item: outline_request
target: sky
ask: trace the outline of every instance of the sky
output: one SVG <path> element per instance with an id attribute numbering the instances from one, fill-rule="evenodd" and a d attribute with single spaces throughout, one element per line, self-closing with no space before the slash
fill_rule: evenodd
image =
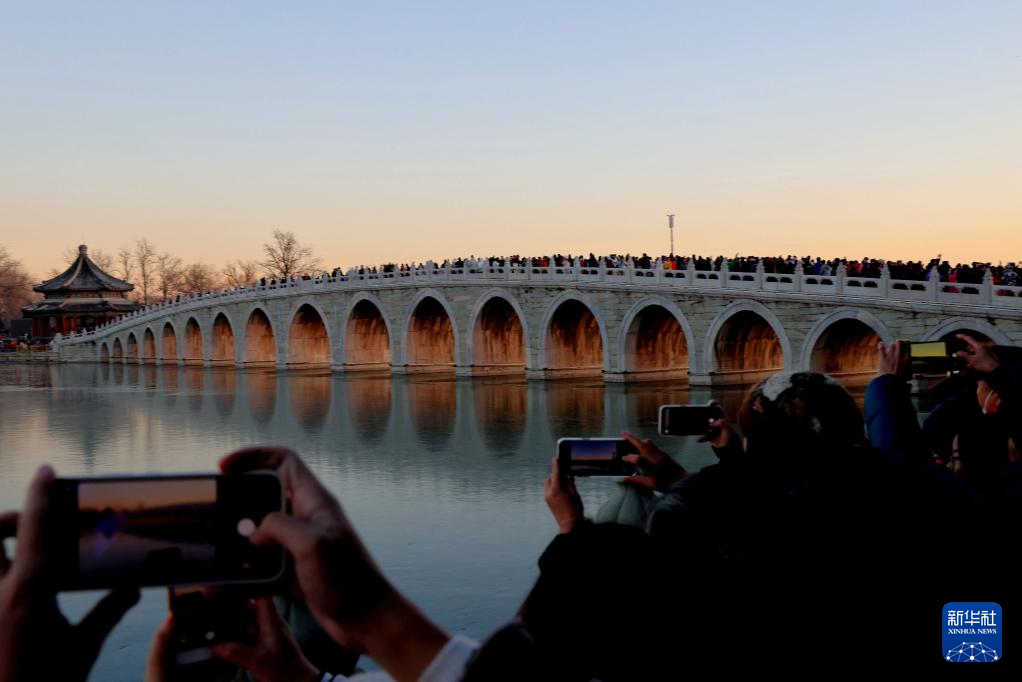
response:
<path id="1" fill-rule="evenodd" d="M 38 278 L 61 264 L 61 253 L 81 242 L 110 253 L 142 236 L 186 260 L 218 265 L 235 258 L 256 259 L 275 228 L 292 231 L 330 267 L 484 254 L 667 252 L 667 213 L 677 214 L 676 252 L 705 254 L 781 254 L 959 260 L 1022 261 L 1022 2 L 1011 1 L 700 2 L 245 2 L 0 2 L 0 243 Z"/>

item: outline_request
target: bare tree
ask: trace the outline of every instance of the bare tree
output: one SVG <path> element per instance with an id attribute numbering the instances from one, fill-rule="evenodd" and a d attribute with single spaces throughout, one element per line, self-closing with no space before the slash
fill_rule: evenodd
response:
<path id="1" fill-rule="evenodd" d="M 256 262 L 239 259 L 226 265 L 223 270 L 223 276 L 227 285 L 234 288 L 247 286 L 256 280 L 260 265 Z"/>
<path id="2" fill-rule="evenodd" d="M 265 259 L 259 265 L 264 268 L 269 276 L 279 279 L 286 279 L 291 276 L 319 269 L 319 259 L 314 257 L 311 248 L 301 246 L 294 233 L 275 230 L 273 234 L 273 242 L 263 244 Z"/>
<path id="3" fill-rule="evenodd" d="M 117 269 L 116 276 L 122 280 L 129 281 L 133 278 L 133 262 L 134 260 L 132 252 L 126 248 L 122 247 L 118 251 L 116 258 Z"/>
<path id="4" fill-rule="evenodd" d="M 184 293 L 196 295 L 219 288 L 221 284 L 213 267 L 200 262 L 187 266 L 184 270 L 182 274 L 180 289 Z"/>
<path id="5" fill-rule="evenodd" d="M 159 292 L 164 302 L 168 301 L 172 296 L 180 290 L 183 276 L 183 269 L 181 259 L 164 252 L 157 257 L 155 267 L 158 282 Z"/>
<path id="6" fill-rule="evenodd" d="M 142 294 L 142 303 L 147 306 L 150 302 L 149 297 L 150 291 L 155 285 L 156 266 L 158 257 L 155 247 L 144 237 L 136 241 L 135 250 L 135 263 L 138 269 L 139 276 Z"/>
<path id="7" fill-rule="evenodd" d="M 239 259 L 226 265 L 223 271 L 223 276 L 226 284 L 235 287 L 248 286 L 258 279 L 260 269 L 260 265 L 257 261 Z"/>
<path id="8" fill-rule="evenodd" d="M 115 267 L 114 257 L 101 250 L 97 249 L 88 251 L 88 257 L 102 269 L 108 272 L 112 272 Z M 75 247 L 66 249 L 62 252 L 62 257 L 67 264 L 73 263 L 79 257 L 79 247 Z M 54 276 L 62 271 L 53 270 Z"/>
<path id="9" fill-rule="evenodd" d="M 114 268 L 114 257 L 104 251 L 97 249 L 97 250 L 89 252 L 88 257 L 102 269 L 107 272 L 111 272 Z"/>
<path id="10" fill-rule="evenodd" d="M 100 250 L 95 250 L 88 253 L 89 258 L 103 270 L 107 272 L 113 272 L 115 268 L 114 258 L 108 254 Z M 79 254 L 79 247 L 74 247 L 63 250 L 61 254 L 62 258 L 68 266 L 77 260 Z M 62 268 L 51 268 L 46 275 L 46 279 L 51 279 L 61 274 L 66 270 L 66 266 Z"/>
<path id="11" fill-rule="evenodd" d="M 36 298 L 32 290 L 32 279 L 22 266 L 20 262 L 8 254 L 7 249 L 0 245 L 0 323 L 4 324 L 12 318 L 21 316 L 21 308 Z"/>

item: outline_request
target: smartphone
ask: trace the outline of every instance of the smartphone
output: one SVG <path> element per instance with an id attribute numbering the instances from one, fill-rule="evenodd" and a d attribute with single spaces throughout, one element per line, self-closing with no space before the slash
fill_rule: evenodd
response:
<path id="1" fill-rule="evenodd" d="M 168 587 L 169 608 L 174 617 L 171 645 L 175 663 L 196 672 L 201 668 L 203 672 L 201 679 L 216 678 L 236 671 L 235 667 L 213 658 L 210 646 L 218 642 L 238 642 L 255 645 L 253 634 L 257 629 L 254 614 L 248 606 L 248 593 L 235 589 L 192 587 Z"/>
<path id="2" fill-rule="evenodd" d="M 954 370 L 953 355 L 956 350 L 949 341 L 937 341 L 933 342 L 913 342 L 910 346 L 910 370 L 912 374 L 946 374 Z"/>
<path id="3" fill-rule="evenodd" d="M 622 457 L 629 454 L 637 454 L 635 447 L 627 440 L 620 438 L 560 438 L 557 443 L 558 458 L 562 474 L 581 477 L 590 476 L 628 476 L 634 474 L 635 466 L 624 461 Z"/>
<path id="4" fill-rule="evenodd" d="M 284 509 L 283 488 L 274 472 L 257 472 L 239 475 L 179 475 L 142 477 L 64 478 L 55 480 L 53 502 L 61 521 L 61 534 L 56 540 L 61 555 L 59 585 L 62 590 L 101 589 L 124 585 L 142 586 L 273 582 L 283 574 L 286 565 L 282 548 L 254 546 L 248 538 L 267 514 Z"/>
<path id="5" fill-rule="evenodd" d="M 664 435 L 673 435 L 677 436 L 692 435 L 713 435 L 714 429 L 709 428 L 709 421 L 724 417 L 723 409 L 715 405 L 661 405 L 659 413 L 659 434 Z"/>

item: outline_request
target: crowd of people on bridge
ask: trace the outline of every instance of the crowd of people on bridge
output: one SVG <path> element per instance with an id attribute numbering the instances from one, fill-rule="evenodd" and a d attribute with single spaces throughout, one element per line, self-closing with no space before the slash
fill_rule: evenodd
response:
<path id="1" fill-rule="evenodd" d="M 826 260 L 818 257 L 774 256 L 743 256 L 723 257 L 664 255 L 655 257 L 645 253 L 638 256 L 614 254 L 600 256 L 590 253 L 576 256 L 560 254 L 531 257 L 521 255 L 457 258 L 436 262 L 387 263 L 377 266 L 360 265 L 314 273 L 291 274 L 285 277 L 263 277 L 251 286 L 275 286 L 303 281 L 323 282 L 369 275 L 374 276 L 399 274 L 451 268 L 470 273 L 483 273 L 486 268 L 595 268 L 618 269 L 630 267 L 641 270 L 686 270 L 690 266 L 698 272 L 719 272 L 725 268 L 732 273 L 757 273 L 761 265 L 765 276 L 795 275 L 800 264 L 803 274 L 825 278 L 836 276 L 842 267 L 846 277 L 879 279 L 886 270 L 892 280 L 924 283 L 933 279 L 949 284 L 980 285 L 989 271 L 993 285 L 1009 287 L 1022 286 L 1015 263 L 999 264 L 976 262 L 952 265 L 938 256 L 927 263 L 920 261 L 888 261 L 866 257 L 858 260 L 839 258 Z M 946 290 L 953 292 L 966 289 L 952 286 Z M 183 296 L 177 295 L 174 302 L 180 302 Z M 212 290 L 198 295 L 211 295 Z"/>
<path id="2" fill-rule="evenodd" d="M 557 254 L 527 258 L 522 255 L 457 258 L 436 262 L 387 263 L 377 266 L 354 266 L 315 273 L 292 274 L 285 277 L 263 277 L 251 286 L 272 287 L 312 280 L 319 283 L 363 276 L 385 277 L 430 270 L 451 268 L 471 274 L 483 274 L 487 268 L 568 268 L 662 270 L 681 271 L 690 267 L 698 273 L 721 272 L 725 267 L 729 272 L 750 277 L 762 267 L 764 276 L 773 279 L 794 276 L 800 266 L 803 275 L 812 275 L 827 284 L 842 271 L 847 278 L 878 279 L 887 271 L 895 289 L 925 289 L 925 283 L 935 280 L 946 285 L 943 289 L 950 293 L 977 293 L 989 273 L 991 285 L 1002 287 L 997 290 L 997 296 L 1021 296 L 1010 288 L 1022 287 L 1015 262 L 993 264 L 989 262 L 958 263 L 954 265 L 938 256 L 927 263 L 920 261 L 890 261 L 866 257 L 859 259 L 782 256 L 743 256 L 723 257 L 664 255 L 655 257 L 645 253 L 639 256 L 613 254 L 601 257 L 591 253 L 586 255 Z M 183 299 L 179 294 L 174 301 L 179 302 Z M 212 290 L 199 295 L 213 295 Z"/>
<path id="3" fill-rule="evenodd" d="M 933 408 L 921 422 L 910 398 L 910 344 L 880 345 L 878 373 L 866 389 L 864 412 L 841 384 L 823 373 L 776 373 L 750 390 L 737 413 L 709 419 L 703 440 L 711 445 L 718 461 L 698 471 L 687 471 L 659 444 L 624 433 L 637 452 L 625 458 L 637 468 L 595 513 L 584 509 L 577 482 L 554 461 L 542 488 L 559 532 L 538 560 L 539 577 L 518 612 L 482 641 L 447 634 L 386 579 L 337 501 L 295 452 L 274 446 L 231 453 L 220 463 L 223 472 L 276 469 L 287 490 L 291 514 L 270 514 L 252 536 L 253 542 L 284 546 L 295 566 L 282 590 L 335 649 L 330 656 L 308 651 L 309 623 L 293 635 L 280 605 L 265 599 L 255 602 L 256 642 L 215 644 L 213 655 L 259 680 L 466 680 L 622 680 L 677 679 L 688 673 L 693 660 L 808 662 L 909 655 L 904 646 L 869 643 L 896 632 L 930 631 L 937 606 L 959 591 L 978 588 L 994 600 L 1015 589 L 1013 533 L 1022 511 L 1022 351 L 959 335 L 958 370 L 932 391 Z M 51 568 L 59 559 L 48 539 L 58 526 L 48 499 L 55 473 L 42 466 L 31 485 L 21 514 L 0 515 L 1 536 L 18 535 L 13 561 L 0 553 L 0 680 L 84 681 L 107 633 L 139 597 L 131 588 L 116 589 L 77 626 L 69 625 L 57 608 Z M 151 682 L 180 679 L 171 652 L 172 618 L 155 635 L 146 678 Z M 384 671 L 354 672 L 359 652 L 369 654 Z"/>
<path id="4" fill-rule="evenodd" d="M 943 283 L 981 284 L 985 275 L 989 270 L 996 285 L 1017 286 L 1019 282 L 1015 263 L 999 264 L 977 262 L 952 264 L 939 256 L 926 263 L 922 261 L 890 261 L 866 257 L 859 259 L 782 256 L 743 256 L 723 257 L 666 255 L 652 256 L 646 253 L 637 256 L 614 254 L 600 256 L 590 253 L 586 255 L 558 254 L 528 257 L 517 255 L 445 259 L 441 262 L 388 263 L 381 266 L 338 268 L 322 275 L 323 279 L 370 274 L 414 272 L 432 268 L 452 268 L 469 272 L 482 272 L 484 268 L 504 267 L 565 268 L 570 267 L 615 269 L 629 267 L 645 270 L 685 270 L 691 265 L 694 270 L 704 272 L 727 270 L 734 273 L 754 273 L 761 267 L 767 275 L 794 275 L 801 264 L 803 274 L 825 277 L 835 276 L 842 266 L 847 277 L 880 278 L 886 269 L 891 279 L 924 282 L 936 277 Z"/>

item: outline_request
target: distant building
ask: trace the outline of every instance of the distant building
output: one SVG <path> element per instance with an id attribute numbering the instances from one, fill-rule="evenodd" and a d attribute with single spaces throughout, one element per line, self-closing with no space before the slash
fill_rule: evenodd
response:
<path id="1" fill-rule="evenodd" d="M 79 330 L 91 330 L 97 326 L 116 319 L 141 307 L 138 303 L 128 299 L 127 294 L 134 289 L 134 285 L 114 277 L 104 271 L 88 257 L 87 245 L 80 245 L 78 257 L 65 272 L 52 279 L 34 287 L 34 291 L 44 294 L 44 299 L 22 308 L 23 315 L 32 320 L 32 335 L 38 337 L 50 337 L 58 333 L 66 335 Z"/>

